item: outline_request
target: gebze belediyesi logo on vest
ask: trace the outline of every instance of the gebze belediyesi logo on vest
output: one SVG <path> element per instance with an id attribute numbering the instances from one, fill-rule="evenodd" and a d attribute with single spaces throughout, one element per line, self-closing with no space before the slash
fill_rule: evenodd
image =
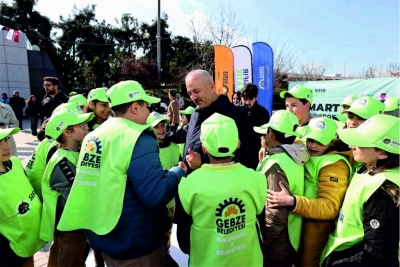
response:
<path id="1" fill-rule="evenodd" d="M 98 169 L 100 168 L 101 158 L 101 150 L 102 148 L 100 140 L 96 137 L 94 136 L 89 139 L 86 145 L 85 149 L 85 153 L 80 165 L 86 167 L 92 168 L 94 169 Z"/>
<path id="2" fill-rule="evenodd" d="M 241 200 L 231 198 L 228 200 L 225 199 L 223 203 L 220 203 L 218 208 L 216 208 L 216 215 L 218 218 L 216 219 L 217 233 L 225 234 L 229 234 L 234 232 L 245 228 L 245 206 Z"/>

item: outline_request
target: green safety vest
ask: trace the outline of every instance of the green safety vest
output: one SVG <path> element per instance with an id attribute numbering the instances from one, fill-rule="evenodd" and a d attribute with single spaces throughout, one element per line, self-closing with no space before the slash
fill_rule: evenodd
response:
<path id="1" fill-rule="evenodd" d="M 46 163 L 47 156 L 50 150 L 58 144 L 59 142 L 45 138 L 39 143 L 30 159 L 25 168 L 26 174 L 39 198 L 42 199 L 42 193 L 41 184 L 43 175 L 46 168 L 47 162 Z"/>
<path id="2" fill-rule="evenodd" d="M 341 160 L 345 161 L 349 167 L 349 178 L 352 177 L 352 168 L 350 164 L 346 158 L 342 155 L 338 154 L 327 154 L 319 156 L 310 156 L 309 161 L 305 165 L 306 172 L 305 173 L 305 189 L 304 196 L 315 199 L 318 198 L 319 174 L 320 170 L 324 167 L 335 163 Z"/>
<path id="3" fill-rule="evenodd" d="M 294 131 L 302 135 L 301 136 L 300 138 L 303 139 L 306 134 L 310 133 L 311 130 L 308 124 L 306 125 L 295 128 L 297 129 Z"/>
<path id="4" fill-rule="evenodd" d="M 74 164 L 76 164 L 78 160 L 79 152 L 64 150 L 66 149 L 58 149 L 51 158 L 48 163 L 42 180 L 43 205 L 42 218 L 40 230 L 40 238 L 46 241 L 50 241 L 54 239 L 54 235 L 56 219 L 56 213 L 58 197 L 60 196 L 60 192 L 50 189 L 50 181 L 53 171 L 56 166 L 63 158 L 67 158 L 67 160 Z"/>
<path id="5" fill-rule="evenodd" d="M 304 196 L 304 166 L 298 164 L 291 158 L 285 153 L 277 153 L 279 154 L 274 154 L 263 159 L 257 169 L 258 172 L 265 174 L 274 164 L 278 164 L 285 173 L 288 179 L 291 194 L 294 195 Z M 302 220 L 302 216 L 296 213 L 290 212 L 288 219 L 288 226 L 289 238 L 292 245 L 295 250 L 298 251 L 301 236 Z"/>
<path id="6" fill-rule="evenodd" d="M 176 144 L 171 142 L 169 146 L 164 148 L 160 148 L 159 152 L 161 164 L 164 169 L 170 169 L 170 168 L 179 164 L 180 152 L 179 146 Z M 175 198 L 174 198 L 167 204 L 167 208 L 169 209 L 175 206 Z M 172 218 L 172 214 L 170 210 L 168 210 L 168 216 Z"/>
<path id="7" fill-rule="evenodd" d="M 24 169 L 20 161 L 17 157 L 11 157 L 12 169 L 0 176 L 0 186 L 1 190 L 0 199 L 1 206 L 0 211 L 0 234 L 9 240 L 11 248 L 18 256 L 26 258 L 31 257 L 47 243 L 39 239 L 40 224 L 42 211 L 42 204 L 25 174 Z"/>
<path id="8" fill-rule="evenodd" d="M 181 180 L 178 189 L 179 195 L 185 212 L 193 218 L 190 235 L 190 266 L 262 266 L 263 258 L 259 242 L 257 227 L 258 222 L 256 216 L 262 213 L 266 198 L 266 181 L 265 176 L 245 167 L 239 163 L 220 165 L 203 164 L 201 168 L 192 173 L 188 177 Z"/>
<path id="9" fill-rule="evenodd" d="M 110 118 L 102 124 L 102 126 L 87 135 L 84 139 L 78 161 L 76 177 L 67 202 L 57 228 L 62 231 L 68 231 L 80 229 L 88 229 L 99 235 L 105 235 L 115 228 L 121 215 L 127 180 L 127 171 L 129 167 L 133 150 L 137 140 L 142 132 L 147 129 L 153 130 L 147 125 L 141 125 L 123 118 Z"/>
<path id="10" fill-rule="evenodd" d="M 388 180 L 400 187 L 399 168 L 390 169 L 378 174 L 372 176 L 367 174 L 355 174 L 347 190 L 336 227 L 335 231 L 330 235 L 327 243 L 321 257 L 321 262 L 334 251 L 341 251 L 350 248 L 363 241 L 364 237 L 363 218 L 364 220 L 363 206 L 368 200 L 374 192 L 378 190 L 381 185 L 387 180 Z"/>
<path id="11" fill-rule="evenodd" d="M 178 145 L 174 143 L 170 143 L 169 147 L 162 148 L 161 147 L 159 152 L 161 164 L 164 169 L 169 169 L 174 166 L 178 165 L 180 157 L 180 150 Z"/>
<path id="12" fill-rule="evenodd" d="M 184 154 L 184 150 L 185 144 L 183 143 L 179 144 L 178 145 L 180 150 L 180 154 L 182 158 Z"/>

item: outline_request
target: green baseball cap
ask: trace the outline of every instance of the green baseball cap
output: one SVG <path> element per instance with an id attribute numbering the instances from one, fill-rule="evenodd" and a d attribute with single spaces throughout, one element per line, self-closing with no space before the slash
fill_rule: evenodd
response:
<path id="1" fill-rule="evenodd" d="M 170 123 L 170 120 L 169 120 L 165 118 L 160 114 L 156 112 L 151 112 L 148 117 L 146 122 L 147 124 L 152 126 L 153 127 L 157 126 L 159 123 L 163 121 L 168 124 Z"/>
<path id="2" fill-rule="evenodd" d="M 102 102 L 108 102 L 108 98 L 106 94 L 108 88 L 105 87 L 93 89 L 89 92 L 88 97 L 88 102 L 91 102 L 95 100 Z"/>
<path id="3" fill-rule="evenodd" d="M 349 109 L 342 111 L 342 114 L 350 112 L 366 120 L 373 116 L 374 115 L 383 113 L 385 108 L 384 104 L 379 100 L 373 97 L 369 96 L 364 96 L 355 100 L 351 105 Z"/>
<path id="4" fill-rule="evenodd" d="M 52 113 L 52 115 L 58 112 L 59 110 L 64 109 L 69 109 L 74 111 L 78 113 L 84 113 L 82 109 L 79 104 L 72 102 L 67 102 L 69 103 L 64 103 L 59 105 Z"/>
<path id="5" fill-rule="evenodd" d="M 215 157 L 224 157 L 233 156 L 233 153 L 237 150 L 238 146 L 239 136 L 237 127 L 235 122 L 233 119 L 215 112 L 214 114 L 204 121 L 201 126 L 200 139 L 204 147 L 205 147 L 209 154 Z"/>
<path id="6" fill-rule="evenodd" d="M 180 114 L 190 115 L 194 112 L 195 108 L 194 108 L 190 106 L 188 107 L 184 110 L 180 110 L 180 112 L 179 110 Z"/>
<path id="7" fill-rule="evenodd" d="M 287 91 L 281 92 L 280 95 L 281 98 L 285 98 L 287 94 L 289 94 L 298 99 L 305 99 L 312 104 L 313 98 L 313 91 L 310 89 L 304 86 L 305 85 L 298 84 Z"/>
<path id="8" fill-rule="evenodd" d="M 261 134 L 265 134 L 267 133 L 269 128 L 271 128 L 275 130 L 285 134 L 285 137 L 295 136 L 299 137 L 302 135 L 295 131 L 298 126 L 299 128 L 299 122 L 297 117 L 292 112 L 285 110 L 277 110 L 271 117 L 269 122 L 259 127 L 254 127 L 253 130 L 258 133 Z"/>
<path id="9" fill-rule="evenodd" d="M 342 106 L 344 105 L 351 106 L 354 101 L 360 97 L 355 94 L 352 95 L 349 95 L 344 98 L 341 105 Z"/>
<path id="10" fill-rule="evenodd" d="M 304 139 L 311 139 L 315 140 L 324 145 L 328 145 L 332 140 L 336 139 L 337 125 L 334 120 L 330 119 L 326 117 L 318 117 L 310 120 L 308 125 L 310 130 L 309 131 L 304 137 Z"/>
<path id="11" fill-rule="evenodd" d="M 339 129 L 338 132 L 339 138 L 345 143 L 351 146 L 359 147 L 364 148 L 378 148 L 388 152 L 396 154 L 400 154 L 400 135 L 399 131 L 400 127 L 399 118 L 393 116 L 381 114 L 378 114 L 371 117 L 360 125 L 359 127 L 350 129 Z"/>
<path id="12" fill-rule="evenodd" d="M 46 126 L 45 132 L 46 136 L 48 136 L 53 139 L 57 139 L 62 133 L 65 130 L 69 127 L 75 125 L 82 123 L 87 122 L 93 119 L 94 115 L 93 113 L 79 113 L 71 109 L 65 108 L 59 110 L 55 113 L 53 113 L 51 117 Z"/>
<path id="13" fill-rule="evenodd" d="M 388 112 L 396 110 L 400 108 L 400 98 L 396 97 L 387 97 L 384 103 L 385 107 L 385 111 Z"/>
<path id="14" fill-rule="evenodd" d="M 20 132 L 20 128 L 16 127 L 14 128 L 12 128 L 0 129 L 0 140 L 2 140 L 8 136 L 16 134 Z"/>
<path id="15" fill-rule="evenodd" d="M 82 106 L 86 105 L 88 101 L 87 100 L 82 94 L 79 94 L 75 95 L 69 98 L 68 103 L 75 103 L 79 105 L 77 106 Z"/>
<path id="16" fill-rule="evenodd" d="M 157 103 L 161 101 L 161 99 L 149 96 L 146 93 L 142 87 L 138 82 L 134 81 L 122 81 L 113 86 L 107 91 L 107 95 L 110 101 L 110 107 L 114 107 L 122 104 L 129 103 L 140 100 L 147 102 L 148 104 L 152 104 Z"/>

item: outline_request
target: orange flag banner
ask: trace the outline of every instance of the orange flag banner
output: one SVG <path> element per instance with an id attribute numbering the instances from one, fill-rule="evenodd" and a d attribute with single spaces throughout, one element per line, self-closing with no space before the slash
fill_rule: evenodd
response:
<path id="1" fill-rule="evenodd" d="M 218 94 L 224 94 L 228 96 L 228 98 L 232 100 L 233 95 L 234 91 L 234 58 L 233 53 L 230 48 L 222 45 L 214 45 L 215 77 L 215 89 Z"/>

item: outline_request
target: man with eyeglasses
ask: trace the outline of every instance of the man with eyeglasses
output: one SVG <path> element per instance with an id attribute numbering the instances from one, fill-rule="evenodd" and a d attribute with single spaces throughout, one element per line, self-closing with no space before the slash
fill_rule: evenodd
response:
<path id="1" fill-rule="evenodd" d="M 68 101 L 68 97 L 61 92 L 58 87 L 59 85 L 59 81 L 57 78 L 53 77 L 44 77 L 43 80 L 43 84 L 46 94 L 43 99 L 42 102 L 42 109 L 40 113 L 42 122 L 46 119 L 50 117 L 55 108 L 59 106 L 60 104 L 69 102 Z"/>

